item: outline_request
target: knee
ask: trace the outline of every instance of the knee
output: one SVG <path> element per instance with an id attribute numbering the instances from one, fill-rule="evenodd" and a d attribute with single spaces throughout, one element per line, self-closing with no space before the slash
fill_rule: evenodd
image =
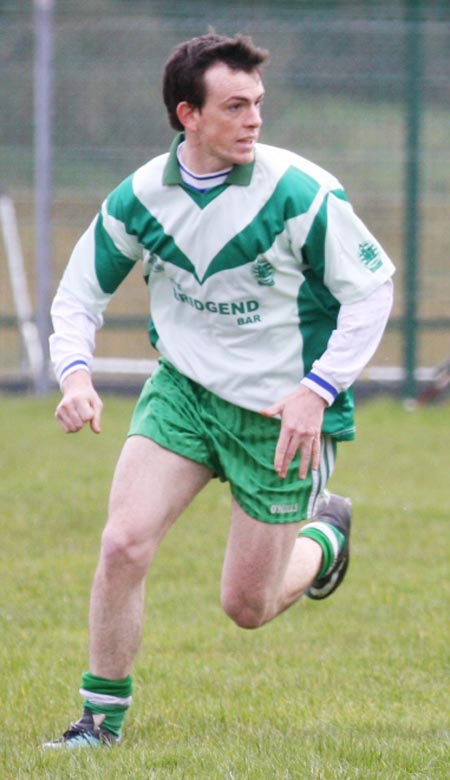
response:
<path id="1" fill-rule="evenodd" d="M 120 570 L 131 570 L 138 576 L 144 576 L 148 568 L 152 556 L 147 543 L 142 542 L 131 531 L 124 529 L 113 529 L 107 525 L 103 531 L 101 545 L 101 558 L 105 572 L 111 571 L 114 576 Z"/>
<path id="2" fill-rule="evenodd" d="M 268 621 L 267 607 L 263 599 L 250 598 L 244 593 L 231 590 L 226 590 L 222 592 L 221 602 L 223 610 L 234 623 L 241 628 L 250 629 L 254 629 L 258 628 Z"/>

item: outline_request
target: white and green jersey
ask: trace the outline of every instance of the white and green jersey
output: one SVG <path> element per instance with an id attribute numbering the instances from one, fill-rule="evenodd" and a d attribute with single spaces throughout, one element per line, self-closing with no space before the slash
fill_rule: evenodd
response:
<path id="1" fill-rule="evenodd" d="M 59 287 L 57 299 L 77 302 L 97 327 L 101 322 L 101 315 L 116 289 L 139 260 L 150 292 L 151 342 L 179 371 L 229 402 L 258 412 L 296 388 L 302 379 L 323 394 L 332 405 L 326 410 L 324 431 L 340 438 L 351 438 L 353 428 L 351 395 L 344 384 L 322 372 L 319 364 L 337 324 L 341 308 L 364 302 L 393 275 L 393 265 L 377 241 L 353 211 L 339 182 L 323 169 L 288 151 L 258 143 L 253 164 L 234 167 L 224 183 L 201 193 L 185 184 L 181 176 L 176 154 L 178 136 L 169 153 L 154 158 L 119 185 L 105 201 L 98 216 L 76 246 Z M 59 348 L 57 327 L 54 339 L 54 361 L 58 380 L 76 366 L 88 361 L 85 348 L 73 344 L 64 351 Z"/>

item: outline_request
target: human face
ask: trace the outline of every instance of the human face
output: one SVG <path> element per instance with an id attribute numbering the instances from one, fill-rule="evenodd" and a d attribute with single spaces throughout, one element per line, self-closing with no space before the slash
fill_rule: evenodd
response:
<path id="1" fill-rule="evenodd" d="M 217 63 L 209 68 L 204 74 L 206 93 L 204 105 L 200 109 L 191 108 L 186 126 L 186 147 L 185 164 L 196 173 L 212 173 L 236 164 L 244 164 L 252 162 L 254 155 L 254 149 L 262 125 L 261 106 L 264 95 L 264 91 L 261 79 L 257 71 L 249 72 L 233 70 L 223 63 Z"/>

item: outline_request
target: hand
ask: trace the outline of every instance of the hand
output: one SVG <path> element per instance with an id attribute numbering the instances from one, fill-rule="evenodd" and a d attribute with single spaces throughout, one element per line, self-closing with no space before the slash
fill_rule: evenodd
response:
<path id="1" fill-rule="evenodd" d="M 62 385 L 63 397 L 56 410 L 55 415 L 65 432 L 70 433 L 75 433 L 89 423 L 91 430 L 95 433 L 101 433 L 100 421 L 103 405 L 101 400 L 94 388 L 90 375 L 87 371 L 81 370 L 70 374 Z"/>
<path id="2" fill-rule="evenodd" d="M 276 403 L 262 411 L 263 415 L 271 417 L 281 415 L 281 429 L 276 449 L 274 463 L 275 470 L 281 478 L 285 478 L 290 464 L 298 451 L 300 452 L 300 458 L 299 479 L 306 479 L 310 465 L 314 471 L 319 468 L 322 424 L 326 401 L 316 393 L 305 386 L 301 385 L 297 389 Z"/>

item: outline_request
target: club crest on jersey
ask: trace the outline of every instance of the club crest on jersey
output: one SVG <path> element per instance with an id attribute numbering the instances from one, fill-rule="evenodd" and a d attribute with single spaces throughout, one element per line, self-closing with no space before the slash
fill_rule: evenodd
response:
<path id="1" fill-rule="evenodd" d="M 382 261 L 379 255 L 379 249 L 375 244 L 368 242 L 359 243 L 359 258 L 364 265 L 373 273 L 381 267 Z"/>
<path id="2" fill-rule="evenodd" d="M 164 262 L 156 255 L 152 255 L 150 259 L 150 265 L 152 274 L 153 273 L 160 273 L 160 272 L 164 271 Z"/>
<path id="3" fill-rule="evenodd" d="M 143 256 L 143 273 L 144 279 L 148 282 L 149 278 L 152 273 L 159 273 L 164 271 L 164 262 L 157 255 L 150 252 L 146 250 Z"/>
<path id="4" fill-rule="evenodd" d="M 252 264 L 252 273 L 259 285 L 268 286 L 274 286 L 275 283 L 274 278 L 274 269 L 271 263 L 265 257 L 260 257 Z"/>

